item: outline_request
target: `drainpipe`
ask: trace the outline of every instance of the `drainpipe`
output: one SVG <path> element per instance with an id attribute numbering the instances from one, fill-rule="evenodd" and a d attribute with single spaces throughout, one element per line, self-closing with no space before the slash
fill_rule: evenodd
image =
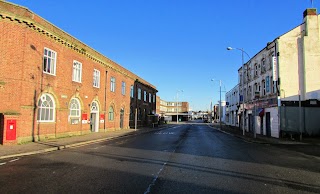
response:
<path id="1" fill-rule="evenodd" d="M 104 132 L 106 132 L 106 112 L 107 114 L 106 107 L 107 93 L 107 77 L 108 71 L 106 71 L 105 77 L 105 81 L 104 96 Z"/>

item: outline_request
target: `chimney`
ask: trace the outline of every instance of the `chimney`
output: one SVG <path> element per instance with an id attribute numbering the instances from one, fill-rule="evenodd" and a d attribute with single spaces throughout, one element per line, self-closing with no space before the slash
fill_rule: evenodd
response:
<path id="1" fill-rule="evenodd" d="M 317 15 L 317 10 L 314 8 L 308 8 L 310 9 L 306 9 L 303 13 L 303 18 L 305 18 L 307 16 L 313 15 Z"/>

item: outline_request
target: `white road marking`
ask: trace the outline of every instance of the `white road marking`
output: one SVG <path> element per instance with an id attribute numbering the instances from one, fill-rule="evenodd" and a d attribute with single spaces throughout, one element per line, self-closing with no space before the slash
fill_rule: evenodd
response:
<path id="1" fill-rule="evenodd" d="M 19 158 L 15 158 L 17 159 L 10 160 L 9 162 L 14 162 L 19 160 Z"/>
<path id="2" fill-rule="evenodd" d="M 156 132 L 153 134 L 160 135 L 173 135 L 176 133 L 172 132 Z"/>
<path id="3" fill-rule="evenodd" d="M 167 163 L 164 163 L 162 167 L 158 172 L 156 176 L 155 176 L 153 180 L 147 189 L 144 193 L 145 194 L 146 194 L 150 193 L 151 187 L 155 185 L 155 183 L 157 180 L 161 172 L 164 168 Z"/>

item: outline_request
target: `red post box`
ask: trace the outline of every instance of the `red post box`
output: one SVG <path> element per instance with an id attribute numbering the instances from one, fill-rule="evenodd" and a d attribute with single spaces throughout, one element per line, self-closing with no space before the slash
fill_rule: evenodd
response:
<path id="1" fill-rule="evenodd" d="M 6 140 L 16 140 L 16 120 L 7 120 L 6 131 Z"/>

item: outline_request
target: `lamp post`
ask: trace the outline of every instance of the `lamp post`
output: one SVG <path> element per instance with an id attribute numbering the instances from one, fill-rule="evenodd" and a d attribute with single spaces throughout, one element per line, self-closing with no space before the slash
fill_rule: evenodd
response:
<path id="1" fill-rule="evenodd" d="M 177 125 L 179 121 L 178 114 L 179 116 L 178 109 L 178 96 L 179 92 L 183 92 L 183 90 L 178 90 L 177 93 L 176 103 L 177 111 Z"/>
<path id="2" fill-rule="evenodd" d="M 220 96 L 219 105 L 219 123 L 220 129 L 222 129 L 221 118 L 221 84 L 222 82 L 223 81 L 219 80 L 219 91 Z M 218 81 L 218 80 L 211 79 L 211 81 Z"/>
<path id="3" fill-rule="evenodd" d="M 242 96 L 243 104 L 242 102 L 243 106 L 243 114 L 242 118 L 243 122 L 242 123 L 243 127 L 242 125 L 243 131 L 243 135 L 245 135 L 245 128 L 244 130 L 245 122 L 245 108 L 244 93 L 244 52 L 248 57 L 250 60 L 250 57 L 247 52 L 244 51 L 243 48 L 239 48 L 227 47 L 227 50 L 240 50 L 242 54 L 242 79 L 241 83 L 242 87 Z"/>

